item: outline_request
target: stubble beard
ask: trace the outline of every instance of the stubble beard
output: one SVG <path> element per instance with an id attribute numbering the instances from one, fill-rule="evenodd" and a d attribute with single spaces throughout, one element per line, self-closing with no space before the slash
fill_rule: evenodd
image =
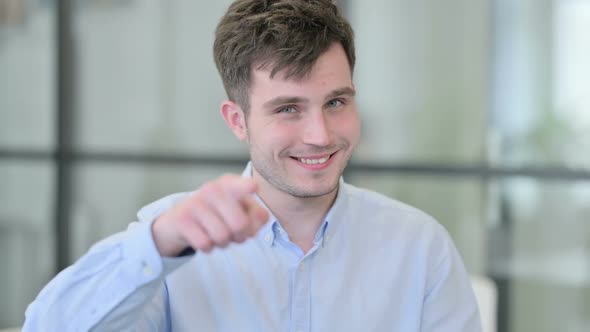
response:
<path id="1" fill-rule="evenodd" d="M 263 179 L 277 189 L 292 196 L 299 198 L 309 198 L 320 197 L 331 193 L 338 189 L 339 184 L 339 180 L 350 158 L 350 154 L 342 164 L 337 174 L 334 179 L 330 179 L 330 183 L 326 189 L 318 191 L 307 190 L 297 185 L 288 179 L 288 173 L 285 168 L 282 172 L 280 169 L 273 161 L 269 161 L 263 158 L 255 158 L 255 153 L 251 152 L 252 164 L 254 168 L 260 175 Z M 339 151 L 343 154 L 346 148 Z"/>

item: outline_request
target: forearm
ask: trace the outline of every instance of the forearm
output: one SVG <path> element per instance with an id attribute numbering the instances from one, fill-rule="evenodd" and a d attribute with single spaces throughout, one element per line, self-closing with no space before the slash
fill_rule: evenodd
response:
<path id="1" fill-rule="evenodd" d="M 135 223 L 127 231 L 110 237 L 94 246 L 89 252 L 73 265 L 60 273 L 46 286 L 27 310 L 24 331 L 87 331 L 98 325 L 103 329 L 133 327 L 146 324 L 150 326 L 149 330 L 159 330 L 166 323 L 165 310 L 166 297 L 164 283 L 165 275 L 190 258 L 162 259 L 159 255 L 151 237 L 151 223 Z"/>

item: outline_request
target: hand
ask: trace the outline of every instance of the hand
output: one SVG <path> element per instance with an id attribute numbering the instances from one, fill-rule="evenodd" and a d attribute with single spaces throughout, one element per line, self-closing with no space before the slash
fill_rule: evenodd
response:
<path id="1" fill-rule="evenodd" d="M 233 242 L 240 243 L 255 235 L 266 222 L 269 216 L 268 212 L 253 198 L 258 186 L 251 178 L 246 178 L 236 175 L 225 175 L 205 184 L 198 190 L 159 217 L 152 225 L 152 234 L 157 247 L 162 256 L 176 256 L 188 247 L 206 252 L 218 247 L 222 248 Z"/>

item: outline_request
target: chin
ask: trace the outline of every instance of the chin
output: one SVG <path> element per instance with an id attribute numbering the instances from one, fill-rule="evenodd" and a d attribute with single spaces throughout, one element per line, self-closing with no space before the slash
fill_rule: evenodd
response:
<path id="1" fill-rule="evenodd" d="M 317 188 L 292 188 L 288 191 L 291 195 L 302 198 L 308 198 L 319 197 L 327 195 L 333 193 L 338 187 L 338 180 L 333 185 L 325 187 Z"/>

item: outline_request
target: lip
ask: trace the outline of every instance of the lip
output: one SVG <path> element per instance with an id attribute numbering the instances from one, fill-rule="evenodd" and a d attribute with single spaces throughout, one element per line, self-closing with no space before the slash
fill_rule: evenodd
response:
<path id="1" fill-rule="evenodd" d="M 323 170 L 327 168 L 331 165 L 335 158 L 334 159 L 335 155 L 340 151 L 336 151 L 336 152 L 329 154 L 317 155 L 313 156 L 297 157 L 291 157 L 291 159 L 303 168 L 308 170 L 315 171 Z M 307 159 L 320 159 L 325 157 L 329 155 L 329 158 L 325 163 L 321 164 L 306 164 L 298 160 L 302 158 Z"/>

